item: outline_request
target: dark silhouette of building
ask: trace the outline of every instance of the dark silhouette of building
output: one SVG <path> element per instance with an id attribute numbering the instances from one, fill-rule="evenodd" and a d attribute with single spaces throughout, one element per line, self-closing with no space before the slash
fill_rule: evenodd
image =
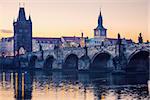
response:
<path id="1" fill-rule="evenodd" d="M 32 50 L 32 23 L 30 15 L 28 19 L 26 19 L 26 17 L 24 7 L 20 7 L 19 10 L 19 14 L 17 19 L 18 20 L 13 22 L 14 30 L 14 51 L 15 55 L 17 51 L 18 54 L 19 49 L 22 48 L 27 52 L 31 52 Z"/>
<path id="2" fill-rule="evenodd" d="M 107 34 L 107 30 L 108 29 L 104 28 L 103 24 L 103 20 L 101 12 L 101 10 L 99 16 L 98 21 L 98 25 L 94 30 L 94 37 L 102 37 L 106 38 Z"/>

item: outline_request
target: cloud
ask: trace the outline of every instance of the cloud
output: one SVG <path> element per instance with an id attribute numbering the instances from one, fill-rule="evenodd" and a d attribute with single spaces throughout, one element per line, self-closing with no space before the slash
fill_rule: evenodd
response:
<path id="1" fill-rule="evenodd" d="M 13 31 L 11 30 L 4 29 L 0 29 L 0 33 L 13 33 Z"/>

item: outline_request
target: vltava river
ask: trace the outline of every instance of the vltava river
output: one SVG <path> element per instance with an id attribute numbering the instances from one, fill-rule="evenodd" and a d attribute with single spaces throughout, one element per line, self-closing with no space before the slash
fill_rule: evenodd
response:
<path id="1" fill-rule="evenodd" d="M 0 100 L 16 100 L 14 99 L 21 100 L 148 100 L 149 93 L 148 90 L 148 75 L 141 74 L 123 75 L 116 75 L 97 73 L 83 73 L 63 72 L 59 72 L 39 71 L 0 71 Z"/>

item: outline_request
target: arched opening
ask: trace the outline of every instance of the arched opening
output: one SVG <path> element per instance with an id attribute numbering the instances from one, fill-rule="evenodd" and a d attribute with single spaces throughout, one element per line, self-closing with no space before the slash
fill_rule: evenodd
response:
<path id="1" fill-rule="evenodd" d="M 26 53 L 26 48 L 25 50 L 24 46 L 20 46 L 19 48 L 14 51 L 15 56 L 22 55 Z"/>
<path id="2" fill-rule="evenodd" d="M 30 68 L 31 67 L 35 67 L 36 59 L 37 61 L 37 57 L 38 56 L 35 55 L 31 56 L 29 63 Z"/>
<path id="3" fill-rule="evenodd" d="M 77 70 L 78 68 L 78 59 L 77 55 L 73 54 L 70 54 L 70 55 L 66 57 L 63 68 L 65 70 Z"/>
<path id="4" fill-rule="evenodd" d="M 148 72 L 149 70 L 149 52 L 147 51 L 140 51 L 134 54 L 129 57 L 129 61 L 127 65 L 126 70 L 128 72 Z"/>
<path id="5" fill-rule="evenodd" d="M 44 63 L 44 68 L 52 69 L 52 65 L 54 61 L 54 57 L 51 55 L 49 55 L 46 59 Z"/>
<path id="6" fill-rule="evenodd" d="M 109 62 L 111 57 L 111 55 L 107 53 L 100 53 L 96 55 L 93 59 L 91 63 L 90 70 L 91 71 L 100 71 L 104 72 L 108 70 L 109 66 Z"/>
<path id="7" fill-rule="evenodd" d="M 26 53 L 26 49 L 25 51 L 24 47 L 20 47 L 19 50 L 19 55 L 22 55 Z"/>

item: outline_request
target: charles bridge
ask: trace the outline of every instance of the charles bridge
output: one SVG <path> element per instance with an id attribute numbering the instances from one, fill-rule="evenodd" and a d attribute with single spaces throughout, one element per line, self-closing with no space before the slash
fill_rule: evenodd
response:
<path id="1" fill-rule="evenodd" d="M 22 6 L 19 10 L 19 15 L 17 21 L 13 21 L 14 31 L 14 45 L 13 49 L 15 57 L 0 57 L 0 68 L 8 68 L 10 67 L 6 67 L 6 65 L 12 66 L 10 68 L 26 68 L 28 69 L 33 68 L 51 70 L 63 70 L 84 71 L 115 71 L 138 72 L 136 71 L 148 72 L 149 70 L 149 57 L 150 59 L 149 52 L 150 48 L 149 46 L 149 42 L 145 43 L 143 43 L 143 39 L 141 33 L 140 33 L 138 38 L 139 42 L 137 44 L 132 42 L 133 43 L 128 44 L 128 41 L 125 45 L 122 41 L 120 34 L 118 32 L 118 40 L 117 38 L 115 45 L 113 42 L 106 46 L 104 43 L 106 41 L 102 41 L 101 46 L 95 46 L 89 47 L 88 48 L 86 38 L 85 41 L 85 47 L 74 47 L 62 48 L 58 47 L 53 50 L 43 50 L 41 46 L 37 52 L 32 52 L 32 38 L 32 21 L 30 15 L 28 20 L 27 18 L 26 20 L 25 12 L 23 7 Z M 93 33 L 100 32 L 98 36 L 99 37 L 101 37 L 101 33 L 105 32 L 105 37 L 107 36 L 106 34 L 106 30 L 103 26 L 103 21 L 101 13 L 101 11 L 98 20 L 98 26 L 96 30 L 95 29 Z M 19 51 L 21 47 L 27 52 L 24 54 L 20 54 Z M 96 33 L 93 35 L 97 37 Z M 59 44 L 54 44 L 57 45 Z"/>
<path id="2" fill-rule="evenodd" d="M 64 70 L 91 71 L 116 71 L 120 70 L 131 71 L 148 71 L 149 69 L 149 52 L 150 48 L 148 43 L 144 43 L 140 44 L 128 44 L 121 47 L 118 46 L 120 45 L 113 45 L 105 47 L 106 46 L 90 47 L 80 47 L 72 48 L 74 47 L 66 48 L 57 48 L 53 50 L 42 50 L 37 52 L 33 52 L 27 53 L 23 55 L 19 55 L 18 57 L 15 57 L 15 64 L 18 64 L 16 61 L 17 58 L 18 63 L 19 61 L 19 67 L 24 68 L 41 68 L 49 70 Z"/>

